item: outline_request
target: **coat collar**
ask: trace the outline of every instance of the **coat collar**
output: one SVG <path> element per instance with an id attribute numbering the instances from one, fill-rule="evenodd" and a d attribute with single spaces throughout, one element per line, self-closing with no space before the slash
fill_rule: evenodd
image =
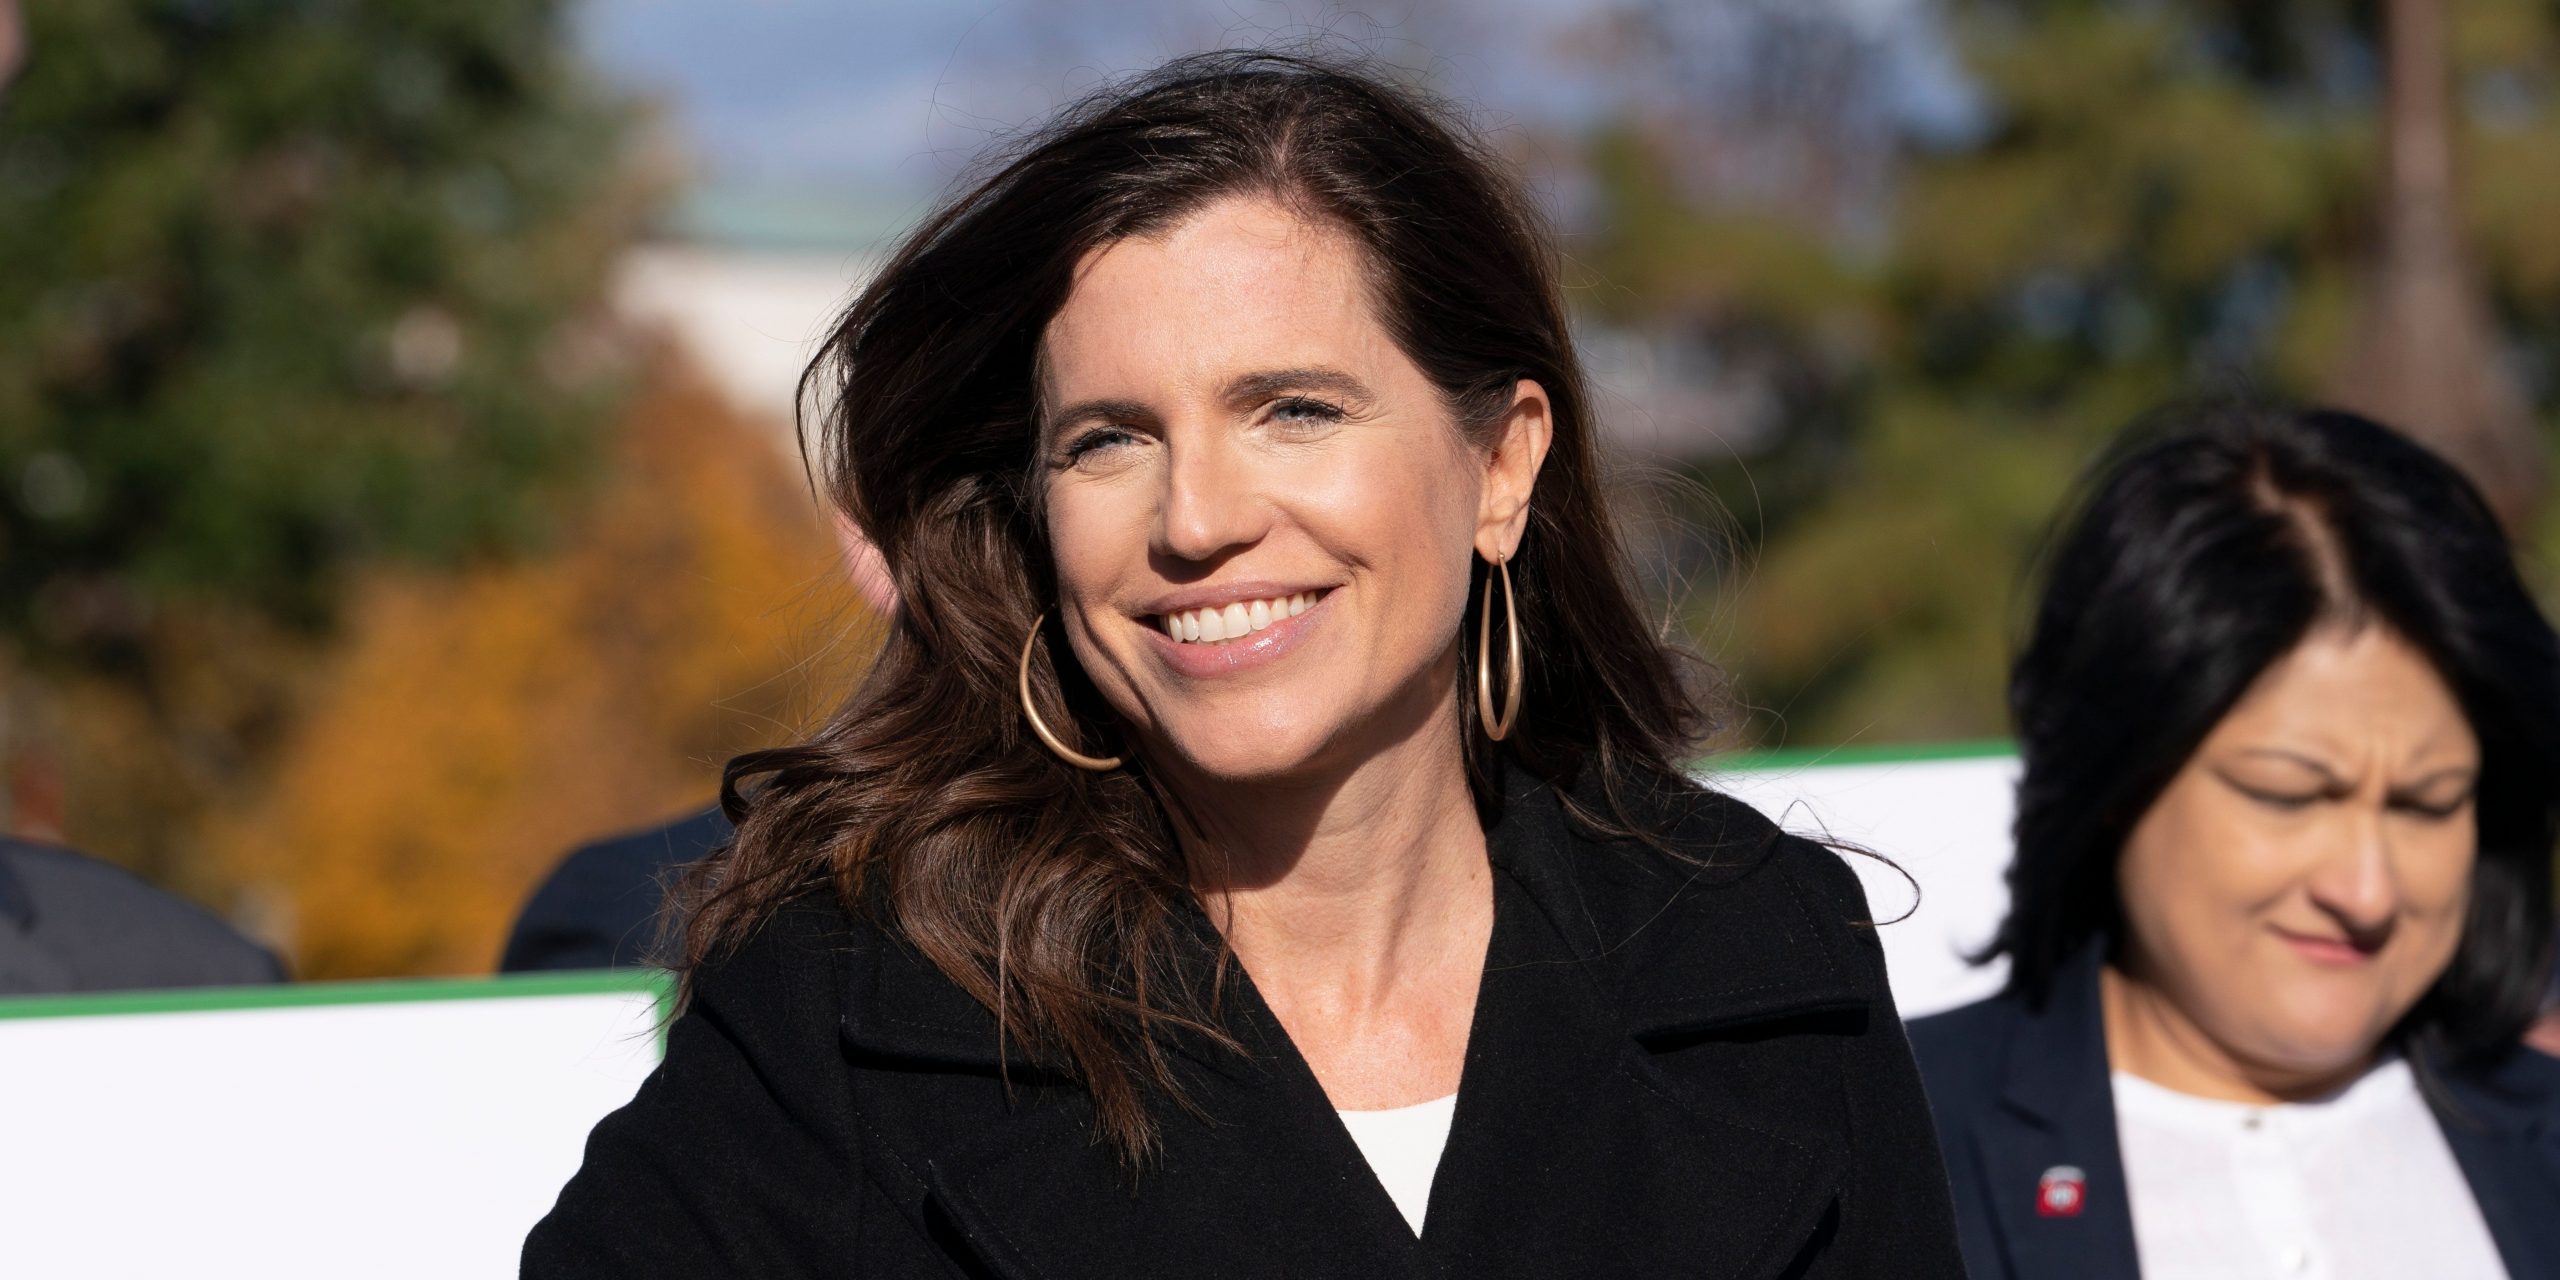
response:
<path id="1" fill-rule="evenodd" d="M 2511 1275 L 2540 1274 L 2560 1265 L 2560 1217 L 2550 1210 L 2560 1199 L 2560 1080 L 2560 1062 L 2528 1047 L 2518 1046 L 2495 1058 L 2460 1070 L 2432 1067 L 2429 1073 L 2441 1087 L 2429 1091 L 2429 1101 Z"/>
<path id="2" fill-rule="evenodd" d="M 1679 908 L 1725 885 L 1756 877 L 1779 848 L 1778 829 L 1737 802 L 1708 793 L 1634 789 L 1621 798 L 1634 819 L 1670 831 L 1669 842 L 1694 864 L 1595 830 L 1569 812 L 1564 796 L 1587 812 L 1611 811 L 1598 785 L 1588 780 L 1565 793 L 1534 780 L 1511 785 L 1488 831 L 1488 858 L 1596 985 L 1591 993 L 1625 1034 L 1649 1042 L 1810 1012 L 1862 1007 L 1881 996 L 1866 970 L 1828 930 L 1776 922 L 1776 931 L 1737 930 L 1729 918 Z M 884 931 L 848 996 L 842 1029 L 850 1045 L 885 1059 L 958 1068 L 1037 1068 L 1025 1055 L 1000 1055 L 994 1017 L 913 948 Z M 1204 968 L 1214 963 L 1218 933 L 1196 906 L 1185 916 L 1195 952 L 1186 959 Z M 1774 970 L 1766 951 L 1773 943 L 1789 949 Z"/>
<path id="3" fill-rule="evenodd" d="M 2113 1104 L 2099 991 L 2104 948 L 2091 945 L 2059 971 L 2044 1007 L 2028 1009 L 2012 1036 L 2002 1073 L 2001 1106 L 1986 1111 L 1963 1139 L 1974 1145 L 1986 1185 L 1978 1190 L 1990 1207 L 2013 1280 L 2136 1280 L 2135 1239 Z"/>
<path id="4" fill-rule="evenodd" d="M 1773 827 L 1733 802 L 1698 794 L 1648 796 L 1638 816 L 1676 822 L 1672 843 L 1701 866 L 1578 825 L 1549 788 L 1512 788 L 1488 831 L 1496 916 L 1451 1132 L 1435 1178 L 1424 1240 L 1414 1239 L 1252 982 L 1237 970 L 1227 1005 L 1229 1028 L 1248 1053 L 1181 1052 L 1175 1070 L 1195 1110 L 1163 1109 L 1161 1161 L 1132 1184 L 1094 1140 L 1090 1111 L 1071 1088 L 1037 1084 L 1008 1090 L 1009 1119 L 985 1133 L 882 1132 L 898 1163 L 926 1187 L 929 1212 L 1004 1275 L 1050 1279 L 1131 1274 L 1499 1277 L 1607 1272 L 1753 1277 L 1777 1272 L 1818 1229 L 1846 1172 L 1835 1136 L 1804 1130 L 1658 1061 L 1651 1048 L 1747 1024 L 1868 1005 L 1880 995 L 1843 940 L 1819 928 L 1787 876 L 1761 873 L 1779 839 Z M 934 1074 L 983 1077 L 999 1066 L 992 1017 L 909 948 L 884 937 L 851 967 L 843 1036 L 856 1059 L 898 1067 L 889 1088 L 927 1088 Z M 1591 1204 L 1594 1185 L 1607 1186 L 1615 1226 L 1562 1218 Z M 1694 899 L 1727 887 L 1732 905 L 1704 911 Z M 1029 1062 L 1003 1064 L 1018 1082 Z"/>

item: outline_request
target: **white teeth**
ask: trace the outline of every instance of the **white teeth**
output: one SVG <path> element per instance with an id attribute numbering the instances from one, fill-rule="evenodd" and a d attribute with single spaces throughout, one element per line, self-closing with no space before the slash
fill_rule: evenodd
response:
<path id="1" fill-rule="evenodd" d="M 1318 593 L 1304 592 L 1280 597 L 1238 602 L 1219 607 L 1184 611 L 1162 617 L 1159 622 L 1168 636 L 1181 643 L 1212 643 L 1238 639 L 1305 612 L 1318 600 Z"/>

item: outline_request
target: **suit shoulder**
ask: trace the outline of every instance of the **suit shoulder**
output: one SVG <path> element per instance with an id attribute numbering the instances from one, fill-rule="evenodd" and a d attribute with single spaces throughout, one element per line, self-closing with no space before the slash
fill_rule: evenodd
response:
<path id="1" fill-rule="evenodd" d="M 582 845 L 565 855 L 537 895 L 547 892 L 606 898 L 638 890 L 654 894 L 661 888 L 660 878 L 697 860 L 728 841 L 734 830 L 715 806 L 654 827 L 626 832 Z"/>
<path id="2" fill-rule="evenodd" d="M 2440 1071 L 2440 1078 L 2460 1117 L 2484 1120 L 2510 1130 L 2548 1125 L 2560 1119 L 2560 1060 L 2529 1045 L 2517 1044 L 2487 1059 L 2460 1063 Z"/>
<path id="3" fill-rule="evenodd" d="M 1999 1069 L 2024 1011 L 2015 997 L 1998 995 L 1955 1009 L 1915 1019 L 1907 1024 L 1907 1033 L 1933 1107 L 1944 1119 L 1979 1098 L 1988 1099 L 2003 1078 Z"/>
<path id="4" fill-rule="evenodd" d="M 499 963 L 502 971 L 639 966 L 653 959 L 661 907 L 672 879 L 688 865 L 728 841 L 733 829 L 715 806 L 663 825 L 581 845 L 565 856 L 527 899 L 511 931 Z"/>
<path id="5" fill-rule="evenodd" d="M 156 887 L 123 867 L 66 847 L 0 837 L 0 872 L 10 876 L 27 900 L 24 906 L 32 932 L 45 946 L 63 948 L 84 988 L 101 989 L 273 983 L 284 979 L 277 957 L 198 904 Z"/>

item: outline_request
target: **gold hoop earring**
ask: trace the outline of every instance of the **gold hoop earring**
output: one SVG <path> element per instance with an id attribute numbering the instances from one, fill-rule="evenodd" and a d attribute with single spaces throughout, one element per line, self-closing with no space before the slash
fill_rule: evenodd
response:
<path id="1" fill-rule="evenodd" d="M 1019 664 L 1018 685 L 1022 707 L 1033 732 L 1051 752 L 1070 765 L 1087 771 L 1106 772 L 1123 765 L 1123 757 L 1096 757 L 1083 754 L 1071 748 L 1042 721 L 1034 705 L 1031 685 L 1030 662 L 1047 614 L 1045 608 L 1036 619 L 1024 646 Z"/>
<path id="2" fill-rule="evenodd" d="M 1488 574 L 1480 616 L 1477 673 L 1477 699 L 1480 719 L 1489 738 L 1497 742 L 1505 739 L 1518 720 L 1523 692 L 1523 662 L 1516 605 L 1505 557 L 1498 555 L 1492 558 L 1495 574 Z M 1490 660 L 1490 628 L 1493 580 L 1498 576 L 1502 582 L 1506 621 L 1508 668 L 1505 684 L 1504 716 L 1496 717 Z"/>

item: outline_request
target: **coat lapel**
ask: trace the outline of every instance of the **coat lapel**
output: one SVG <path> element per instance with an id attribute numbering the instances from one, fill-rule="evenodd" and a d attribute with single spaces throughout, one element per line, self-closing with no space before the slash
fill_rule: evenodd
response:
<path id="1" fill-rule="evenodd" d="M 2510 1275 L 2519 1277 L 2560 1271 L 2560 1131 L 2555 1131 L 2554 1118 L 2560 1115 L 2560 1064 L 2530 1048 L 2517 1047 L 2484 1072 L 2438 1072 L 2446 1098 L 2430 1097 L 2439 1125 L 2462 1170 Z"/>
<path id="2" fill-rule="evenodd" d="M 1755 1104 L 1759 1084 L 1718 1054 L 1718 1042 L 1791 1018 L 1865 1005 L 1875 998 L 1841 957 L 1814 951 L 1785 957 L 1774 973 L 1766 949 L 1770 932 L 1691 930 L 1698 913 L 1678 909 L 1711 875 L 1589 835 L 1565 817 L 1551 792 L 1519 795 L 1492 834 L 1498 915 L 1450 1140 L 1436 1177 L 1423 1242 L 1449 1277 L 1600 1275 L 1752 1277 L 1779 1273 L 1815 1233 L 1836 1199 L 1844 1168 L 1836 1129 L 1782 1107 Z M 1765 903 L 1783 924 L 1786 901 Z"/>
<path id="3" fill-rule="evenodd" d="M 1277 1022 L 1238 970 L 1226 994 L 1227 1028 L 1247 1050 L 1243 1056 L 1198 1043 L 1173 1043 L 1176 1074 L 1193 1108 L 1160 1107 L 1161 1145 L 1156 1161 L 1133 1178 L 1097 1139 L 1093 1111 L 1080 1092 L 1018 1057 L 998 1068 L 994 1018 L 914 952 L 889 941 L 849 990 L 845 1038 L 857 1061 L 883 1066 L 866 1112 L 888 1112 L 873 1136 L 892 1154 L 884 1180 L 922 1192 L 921 1229 L 974 1255 L 997 1274 L 1015 1280 L 1065 1280 L 1142 1275 L 1392 1279 L 1422 1275 L 1417 1242 Z"/>
<path id="4" fill-rule="evenodd" d="M 2047 1007 L 2027 1017 L 2011 1042 L 2001 1103 L 1976 1122 L 1970 1134 L 1986 1184 L 1977 1191 L 1992 1208 L 2013 1280 L 2137 1280 L 2138 1264 L 2112 1095 L 2098 994 L 2099 950 L 2093 947 L 2059 975 Z"/>
<path id="5" fill-rule="evenodd" d="M 912 951 L 891 940 L 855 960 L 844 1029 L 847 1046 L 880 1093 L 862 1104 L 889 1159 L 874 1175 L 917 1194 L 921 1230 L 968 1250 L 998 1275 L 1024 1280 L 1178 1274 L 1254 1277 L 1472 1280 L 1610 1274 L 1749 1278 L 1779 1274 L 1821 1229 L 1846 1172 L 1836 1124 L 1768 1105 L 1768 1082 L 1722 1069 L 1715 1045 L 1794 1018 L 1862 1014 L 1878 998 L 1854 963 L 1816 948 L 1771 968 L 1770 931 L 1695 929 L 1676 908 L 1703 874 L 1670 874 L 1658 854 L 1637 855 L 1572 828 L 1550 791 L 1521 789 L 1492 830 L 1496 918 L 1455 1112 L 1419 1242 L 1378 1183 L 1287 1035 L 1240 969 L 1230 979 L 1226 1016 L 1245 1056 L 1184 1044 L 1174 1056 L 1192 1110 L 1162 1108 L 1162 1158 L 1132 1182 L 1095 1138 L 1091 1111 L 1077 1092 L 1018 1060 L 998 1071 L 993 1018 Z M 1771 875 L 1744 916 L 1804 910 Z"/>

